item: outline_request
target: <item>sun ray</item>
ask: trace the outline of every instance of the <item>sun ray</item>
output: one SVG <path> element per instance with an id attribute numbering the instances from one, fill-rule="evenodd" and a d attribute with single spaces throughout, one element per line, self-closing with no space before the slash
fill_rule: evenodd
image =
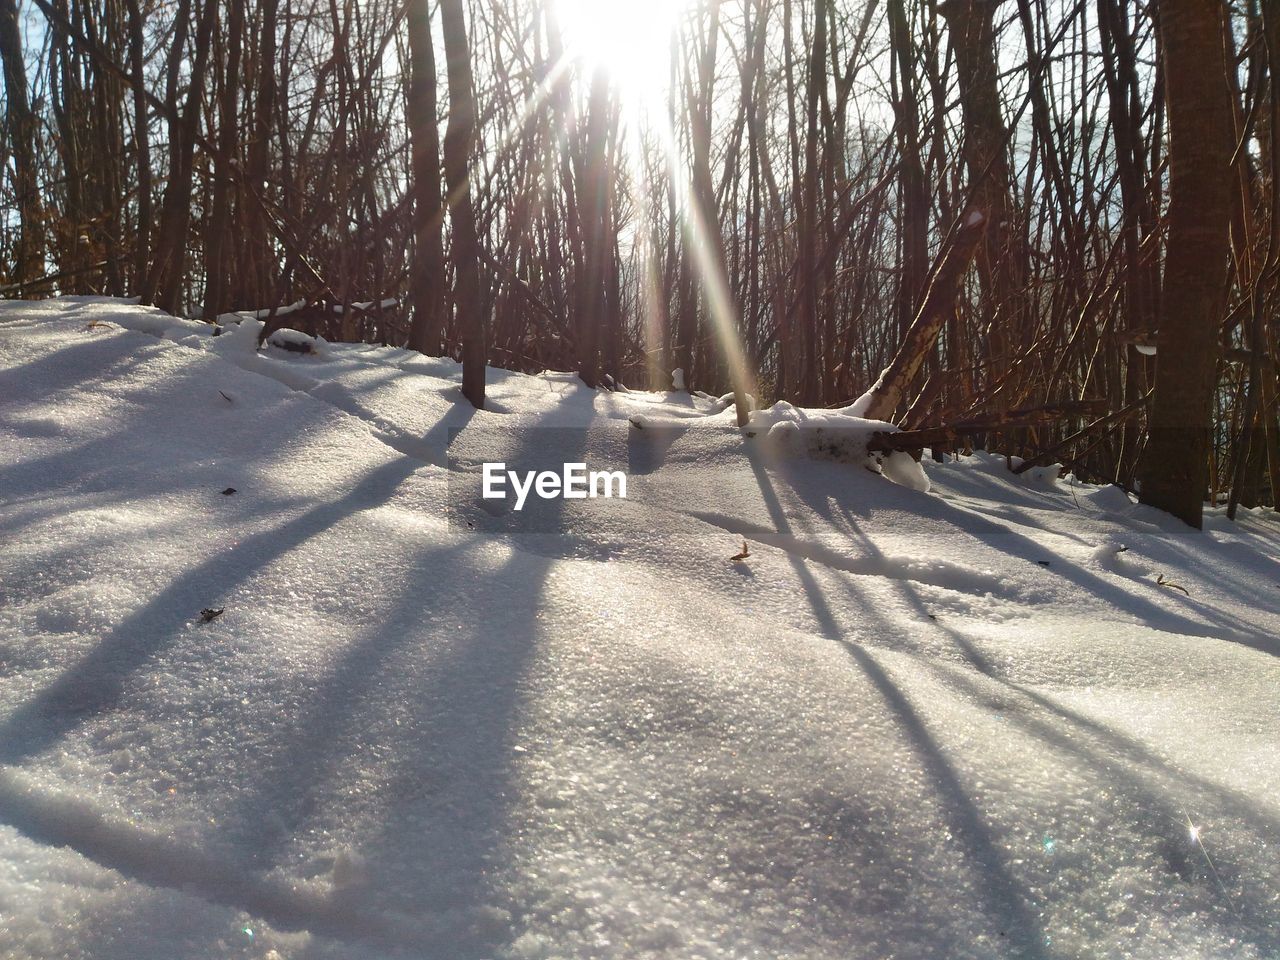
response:
<path id="1" fill-rule="evenodd" d="M 682 155 L 665 105 L 672 81 L 673 41 L 690 6 L 689 0 L 556 0 L 555 14 L 565 45 L 563 61 L 578 64 L 581 79 L 604 71 L 621 108 L 627 142 L 629 190 L 637 211 L 646 212 L 654 188 L 643 165 L 644 135 L 647 131 L 657 138 L 671 188 L 674 192 L 684 244 L 704 297 L 718 354 L 725 364 L 735 394 L 756 394 L 755 383 L 740 335 L 736 305 L 722 258 L 713 249 L 719 231 L 712 229 L 697 200 L 690 170 Z M 634 240 L 644 281 L 644 326 L 650 361 L 651 382 L 656 380 L 656 356 L 664 339 L 667 297 L 657 275 L 655 241 L 648 224 L 638 227 Z"/>
<path id="2" fill-rule="evenodd" d="M 722 259 L 712 253 L 712 246 L 716 241 L 695 194 L 692 175 L 679 149 L 674 132 L 666 115 L 657 117 L 657 130 L 663 143 L 669 177 L 676 194 L 686 248 L 698 274 L 712 323 L 712 330 L 719 353 L 725 364 L 734 393 L 756 396 L 755 382 L 741 337 L 736 306 Z"/>
<path id="3" fill-rule="evenodd" d="M 609 74 L 616 92 L 624 102 L 654 102 L 654 96 L 660 99 L 670 53 L 670 39 L 679 27 L 682 16 L 689 8 L 690 0 L 555 0 L 555 9 L 568 55 L 582 65 L 585 76 L 602 67 Z"/>

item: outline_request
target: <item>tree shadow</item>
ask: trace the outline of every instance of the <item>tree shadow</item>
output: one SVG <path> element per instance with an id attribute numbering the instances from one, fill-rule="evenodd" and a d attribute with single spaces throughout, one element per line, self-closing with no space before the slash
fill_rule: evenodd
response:
<path id="1" fill-rule="evenodd" d="M 1006 557 L 1016 557 L 1043 576 L 1061 578 L 1093 596 L 1136 617 L 1139 622 L 1154 629 L 1194 636 L 1210 636 L 1239 644 L 1269 655 L 1280 656 L 1280 641 L 1241 618 L 1198 603 L 1175 592 L 1138 577 L 1127 578 L 1130 583 L 1149 591 L 1159 591 L 1160 602 L 1129 589 L 1069 560 L 1042 566 L 1051 549 L 1013 528 L 950 501 L 893 487 L 897 499 L 910 498 L 909 505 L 923 515 L 945 522 L 950 530 L 962 532 L 976 542 Z M 835 517 L 828 485 L 818 487 L 799 474 L 791 485 L 798 497 L 818 515 L 834 522 Z M 834 504 L 843 514 L 842 528 L 874 551 L 873 545 L 858 534 L 859 519 L 868 515 L 866 503 L 851 504 L 847 492 Z M 1143 539 L 1144 544 L 1176 544 L 1181 534 L 1173 533 Z M 1033 527 L 1037 521 L 1024 516 L 1016 523 Z M 1242 592 L 1241 599 L 1251 599 Z"/>
<path id="2" fill-rule="evenodd" d="M 879 693 L 936 790 L 941 813 L 964 852 L 971 871 L 984 895 L 983 907 L 992 921 L 996 940 L 1006 939 L 1013 955 L 1046 958 L 1045 934 L 1019 882 L 1015 879 L 982 814 L 915 708 L 871 654 L 859 645 L 845 639 L 821 587 L 800 557 L 787 555 L 825 636 L 841 645 Z M 790 534 L 791 526 L 768 471 L 758 455 L 750 455 L 749 460 L 767 510 L 779 533 Z"/>
<path id="3" fill-rule="evenodd" d="M 899 583 L 897 593 L 950 640 L 965 664 L 978 672 L 976 677 L 959 664 L 939 661 L 917 650 L 917 663 L 1030 737 L 1077 761 L 1104 778 L 1107 784 L 1132 800 L 1137 809 L 1153 811 L 1170 832 L 1160 850 L 1170 869 L 1186 880 L 1197 879 L 1210 886 L 1223 884 L 1219 871 L 1230 880 L 1235 866 L 1218 854 L 1216 869 L 1208 871 L 1191 844 L 1174 840 L 1185 834 L 1188 812 L 1173 799 L 1172 787 L 1190 788 L 1223 813 L 1243 823 L 1261 824 L 1267 833 L 1280 833 L 1280 820 L 1231 788 L 1196 775 L 1154 754 L 1140 742 L 1059 703 L 1032 688 L 1004 677 L 998 667 L 969 639 L 932 614 L 913 583 Z M 1265 895 L 1246 890 L 1246 885 L 1237 883 L 1234 898 L 1223 899 L 1223 914 L 1250 915 L 1251 930 L 1232 929 L 1234 933 L 1264 951 L 1276 948 L 1275 937 L 1268 932 L 1271 907 Z M 850 585 L 859 607 L 883 622 L 883 634 L 893 634 L 895 626 Z M 1043 713 L 1039 716 L 1024 710 L 1015 710 L 990 687 L 1013 694 Z M 854 523 L 848 531 L 860 541 L 862 553 L 873 558 L 881 551 Z M 860 660 L 871 660 L 865 649 L 845 644 L 861 654 Z M 1058 727 L 1045 716 L 1058 720 L 1065 726 Z M 1127 765 L 1118 769 L 1116 759 Z"/>
<path id="4" fill-rule="evenodd" d="M 511 810 L 519 792 L 512 767 L 529 663 L 541 637 L 538 611 L 553 558 L 541 555 L 540 536 L 508 530 L 488 534 L 473 532 L 447 550 L 426 541 L 396 566 L 403 587 L 374 624 L 352 642 L 330 670 L 301 717 L 291 719 L 283 737 L 274 737 L 270 760 L 253 771 L 233 808 L 221 817 L 260 875 L 282 867 L 304 838 L 318 830 L 343 835 L 333 817 L 344 809 L 333 797 L 334 782 L 373 760 L 359 756 L 361 737 L 379 744 L 375 831 L 349 830 L 349 841 L 365 874 L 341 887 L 343 901 L 354 909 L 412 919 L 410 944 L 424 956 L 445 958 L 480 957 L 518 936 L 518 908 L 500 886 Z M 504 455 L 517 462 L 529 449 L 573 459 L 586 445 L 586 432 L 557 430 L 552 449 L 535 430 Z M 509 551 L 506 560 L 496 569 L 483 558 L 490 551 Z M 564 501 L 549 501 L 541 523 L 553 522 Z M 425 630 L 429 646 L 407 639 Z"/>
<path id="5" fill-rule="evenodd" d="M 359 850 L 369 862 L 384 865 L 365 893 L 370 904 L 395 903 L 401 911 L 432 916 L 434 930 L 414 945 L 443 959 L 488 956 L 520 935 L 519 905 L 503 887 L 513 809 L 520 792 L 514 769 L 519 724 L 527 689 L 525 678 L 542 635 L 538 610 L 552 560 L 525 554 L 516 547 L 507 563 L 485 580 L 472 580 L 470 595 L 481 623 L 464 630 L 415 696 L 410 712 L 415 732 L 394 755 L 393 771 L 383 790 L 388 801 L 375 834 L 362 838 Z"/>
<path id="6" fill-rule="evenodd" d="M 1060 489 L 1037 491 L 1009 476 L 982 471 L 954 470 L 945 472 L 948 487 L 984 501 L 982 512 L 949 499 L 945 501 L 953 513 L 983 517 L 996 516 L 1020 526 L 1037 528 L 1041 521 L 1031 513 L 1068 514 L 1103 525 L 1123 523 L 1129 527 L 1124 537 L 1127 546 L 1140 548 L 1156 568 L 1164 562 L 1193 568 L 1213 559 L 1205 553 L 1231 553 L 1239 564 L 1256 568 L 1272 568 L 1273 580 L 1280 584 L 1280 566 L 1274 557 L 1265 555 L 1253 540 L 1259 535 L 1242 524 L 1231 527 L 1233 539 L 1223 543 L 1151 508 L 1133 504 L 1126 510 L 1087 509 L 1072 505 Z M 1280 655 L 1280 646 L 1251 623 L 1218 611 L 1211 611 L 1202 603 L 1133 576 L 1133 580 L 1159 592 L 1163 602 L 1177 606 L 1191 616 L 1184 616 L 1075 568 L 1084 577 L 1080 585 L 1122 607 L 1124 599 L 1137 606 L 1149 625 L 1160 627 L 1162 620 L 1179 632 L 1198 634 L 1214 624 L 1233 633 L 1226 638 L 1264 652 Z M 1253 607 L 1261 603 L 1274 613 L 1280 613 L 1280 595 L 1267 598 L 1221 577 L 1213 577 L 1213 589 Z M 1038 550 L 1042 555 L 1048 548 L 1038 547 L 1008 527 L 998 525 L 990 534 L 1011 538 L 1015 554 L 1028 558 Z M 1057 529 L 1052 535 L 1070 538 L 1085 546 L 1097 546 L 1099 542 Z M 1055 565 L 1051 572 L 1061 575 L 1070 565 Z M 1204 616 L 1211 624 L 1197 624 L 1193 615 Z M 1027 510 L 1006 505 L 1012 497 Z M 999 549 L 1001 541 L 985 541 Z"/>
<path id="7" fill-rule="evenodd" d="M 643 429 L 629 428 L 627 448 L 628 454 L 628 468 L 631 475 L 646 475 L 654 473 L 664 464 L 667 455 L 673 445 L 687 433 L 690 428 L 684 423 L 673 423 L 647 426 Z"/>
<path id="8" fill-rule="evenodd" d="M 1033 688 L 1010 679 L 965 636 L 935 617 L 931 624 L 948 637 L 963 658 L 964 666 L 920 656 L 916 661 L 948 685 L 999 716 L 1012 727 L 1094 772 L 1121 797 L 1129 798 L 1137 810 L 1148 811 L 1166 827 L 1166 840 L 1160 851 L 1170 869 L 1186 880 L 1197 879 L 1216 892 L 1225 877 L 1229 881 L 1236 867 L 1220 850 L 1215 857 L 1216 866 L 1209 872 L 1191 843 L 1174 839 L 1185 837 L 1190 810 L 1174 798 L 1176 790 L 1190 790 L 1206 799 L 1211 806 L 1244 824 L 1261 825 L 1265 834 L 1280 834 L 1280 819 L 1231 788 L 1191 772 L 1159 756 L 1137 740 L 1057 702 Z M 1251 929 L 1233 927 L 1232 935 L 1245 939 L 1263 951 L 1275 949 L 1277 940 L 1271 928 L 1273 907 L 1261 891 L 1251 891 L 1247 884 L 1235 883 L 1235 896 L 1222 898 L 1223 914 L 1230 913 L 1238 920 L 1247 914 Z M 910 584 L 904 584 L 900 593 L 926 617 L 926 606 Z M 1001 693 L 1008 694 L 1037 710 L 1012 709 Z"/>
<path id="9" fill-rule="evenodd" d="M 401 483 L 421 466 L 420 462 L 401 456 L 366 474 L 349 492 L 335 501 L 323 503 L 284 523 L 249 536 L 228 550 L 182 572 L 143 606 L 102 637 L 93 649 L 0 723 L 0 762 L 16 764 L 45 750 L 89 718 L 113 707 L 123 697 L 127 679 L 145 662 L 186 635 L 197 612 L 249 580 L 276 559 L 327 530 L 355 512 L 387 503 Z"/>
<path id="10" fill-rule="evenodd" d="M 300 717 L 291 717 L 267 761 L 245 772 L 248 781 L 220 820 L 221 844 L 190 846 L 96 814 L 89 806 L 0 783 L 0 817 L 43 842 L 63 845 L 146 883 L 185 889 L 207 900 L 258 914 L 282 930 L 302 929 L 343 939 L 364 939 L 398 949 L 428 949 L 441 958 L 480 953 L 515 935 L 482 907 L 496 905 L 501 895 L 492 880 L 503 856 L 505 815 L 513 798 L 512 749 L 528 661 L 539 638 L 537 610 L 552 561 L 521 550 L 513 537 L 507 561 L 498 568 L 467 563 L 468 550 L 484 543 L 473 538 L 470 544 L 420 551 L 391 610 L 342 653 Z M 363 474 L 343 495 L 238 541 L 234 546 L 185 570 L 99 639 L 92 649 L 0 721 L 0 763 L 20 765 L 55 746 L 88 720 L 121 706 L 139 669 L 186 639 L 195 612 L 265 573 L 273 563 L 357 513 L 387 503 L 423 460 L 445 463 L 440 454 L 397 458 Z M 382 790 L 383 814 L 377 833 L 353 838 L 372 863 L 386 865 L 387 874 L 331 890 L 294 887 L 276 876 L 296 839 L 327 815 L 322 787 L 341 768 L 364 761 L 343 751 L 353 746 L 347 727 L 384 707 L 384 684 L 406 676 L 419 681 L 398 704 L 410 731 Z M 403 668 L 413 649 L 405 645 L 416 625 L 457 613 L 463 622 L 420 674 Z M 413 445 L 414 453 L 445 449 L 448 434 L 466 426 L 473 413 L 468 406 L 443 418 Z M 81 446 L 72 458 L 58 454 L 22 467 L 33 484 L 42 471 L 65 469 L 87 453 Z M 64 358 L 22 376 L 41 375 L 51 391 L 69 366 Z M 64 386 L 83 386 L 82 374 L 66 374 Z M 109 438 L 99 448 L 104 459 L 113 449 Z"/>

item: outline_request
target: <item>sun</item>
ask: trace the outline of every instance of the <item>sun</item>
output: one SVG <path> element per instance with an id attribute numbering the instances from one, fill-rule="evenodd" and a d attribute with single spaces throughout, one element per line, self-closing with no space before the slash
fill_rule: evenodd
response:
<path id="1" fill-rule="evenodd" d="M 590 73 L 602 68 L 607 72 L 619 95 L 628 99 L 647 100 L 661 93 L 668 84 L 672 42 L 691 0 L 555 0 L 557 17 L 564 42 L 566 57 Z"/>

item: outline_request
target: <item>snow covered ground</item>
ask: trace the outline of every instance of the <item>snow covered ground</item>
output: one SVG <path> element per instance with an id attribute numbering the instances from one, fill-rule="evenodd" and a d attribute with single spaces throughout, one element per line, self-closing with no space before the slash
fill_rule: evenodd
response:
<path id="1" fill-rule="evenodd" d="M 66 300 L 0 306 L 0 954 L 7 958 L 556 958 L 1275 958 L 1280 946 L 1280 529 L 1260 512 L 1192 534 L 1117 492 L 1034 472 L 1016 479 L 993 457 L 927 466 L 930 492 L 899 468 L 896 485 L 852 462 L 803 458 L 789 442 L 809 419 L 803 411 L 763 411 L 748 438 L 714 402 L 684 394 L 592 393 L 567 375 L 490 372 L 491 412 L 460 403 L 458 367 L 396 349 L 321 344 L 312 356 L 255 344 L 252 322 L 224 335 L 129 304 Z M 624 465 L 629 498 L 550 502 L 530 521 L 469 496 L 478 463 L 535 459 Z"/>

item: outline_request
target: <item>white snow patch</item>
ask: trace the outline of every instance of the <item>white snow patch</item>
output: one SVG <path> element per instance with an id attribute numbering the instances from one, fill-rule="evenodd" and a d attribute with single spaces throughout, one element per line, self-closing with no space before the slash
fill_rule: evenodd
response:
<path id="1" fill-rule="evenodd" d="M 856 439 L 889 425 L 781 405 L 754 414 L 748 439 L 713 399 L 682 393 L 589 391 L 573 374 L 487 371 L 496 412 L 469 410 L 458 396 L 459 365 L 390 348 L 329 343 L 324 362 L 256 347 L 256 317 L 220 333 L 128 303 L 86 299 L 0 305 L 0 955 L 31 960 L 464 957 L 733 958 L 1014 957 L 1263 958 L 1280 951 L 1280 868 L 1271 854 L 1280 825 L 1278 532 L 1272 512 L 1243 511 L 1234 525 L 1212 510 L 1204 532 L 1183 532 L 1117 490 L 1044 474 L 1013 477 L 1001 456 L 883 466 L 924 470 L 934 491 L 925 498 L 863 470 Z M 628 499 L 565 505 L 552 533 L 480 535 L 451 514 L 449 442 L 488 458 L 515 460 L 523 449 L 629 465 Z M 837 463 L 810 456 L 807 444 L 834 446 Z"/>
<path id="2" fill-rule="evenodd" d="M 898 484 L 922 492 L 929 492 L 929 481 L 922 468 L 910 455 L 904 453 L 870 456 L 867 447 L 872 435 L 878 432 L 895 433 L 899 428 L 889 423 L 855 417 L 844 411 L 801 408 L 780 400 L 768 409 L 752 411 L 743 430 L 749 437 L 764 433 L 764 444 L 774 456 L 801 457 L 867 466 Z"/>
<path id="3" fill-rule="evenodd" d="M 884 458 L 880 466 L 885 477 L 900 485 L 926 494 L 930 489 L 930 483 L 919 461 L 906 452 L 894 451 Z"/>

